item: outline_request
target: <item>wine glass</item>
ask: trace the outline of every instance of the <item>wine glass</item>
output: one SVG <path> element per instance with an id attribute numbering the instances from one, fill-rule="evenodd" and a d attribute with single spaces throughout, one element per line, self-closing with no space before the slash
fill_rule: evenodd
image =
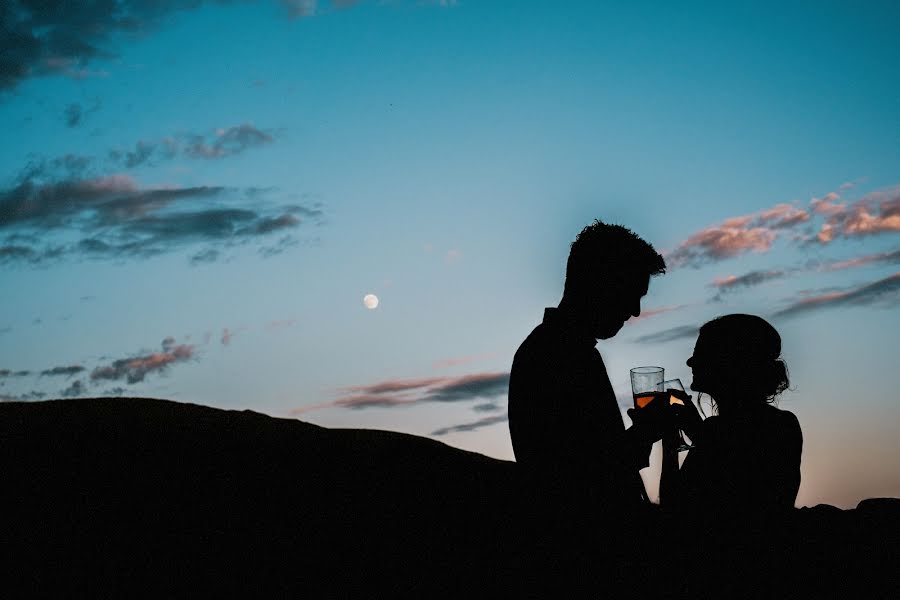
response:
<path id="1" fill-rule="evenodd" d="M 653 401 L 659 394 L 659 386 L 663 383 L 664 377 L 664 368 L 655 366 L 633 367 L 630 372 L 634 403 L 635 408 L 642 409 Z"/>
<path id="2" fill-rule="evenodd" d="M 660 382 L 657 387 L 657 392 L 668 395 L 668 405 L 684 405 L 686 401 L 690 403 L 690 398 L 686 393 L 680 379 L 673 379 Z M 676 451 L 686 451 L 692 449 L 693 445 L 687 443 L 680 429 L 677 430 L 679 443 Z M 677 394 L 672 392 L 681 392 Z"/>

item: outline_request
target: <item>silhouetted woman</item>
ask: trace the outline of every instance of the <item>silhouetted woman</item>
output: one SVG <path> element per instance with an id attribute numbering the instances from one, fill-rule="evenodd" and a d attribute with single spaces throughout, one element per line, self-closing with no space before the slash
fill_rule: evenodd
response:
<path id="1" fill-rule="evenodd" d="M 776 398 L 789 384 L 786 366 L 781 357 L 781 339 L 775 328 L 757 315 L 731 314 L 710 321 L 701 327 L 693 354 L 686 363 L 693 371 L 692 390 L 711 397 L 714 416 L 702 420 L 695 406 L 689 400 L 677 415 L 678 424 L 694 445 L 679 468 L 672 440 L 665 441 L 663 472 L 660 484 L 661 505 L 680 511 L 697 511 L 710 516 L 728 512 L 732 516 L 781 513 L 793 507 L 799 487 L 802 434 L 798 419 L 790 412 L 776 408 L 773 404 Z"/>

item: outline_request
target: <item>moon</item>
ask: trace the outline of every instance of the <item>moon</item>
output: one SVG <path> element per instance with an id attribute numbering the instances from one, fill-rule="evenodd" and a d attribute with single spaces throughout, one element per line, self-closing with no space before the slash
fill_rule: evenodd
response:
<path id="1" fill-rule="evenodd" d="M 379 300 L 377 296 L 373 294 L 366 294 L 363 299 L 363 303 L 365 307 L 371 310 L 377 308 L 378 304 L 379 304 Z"/>

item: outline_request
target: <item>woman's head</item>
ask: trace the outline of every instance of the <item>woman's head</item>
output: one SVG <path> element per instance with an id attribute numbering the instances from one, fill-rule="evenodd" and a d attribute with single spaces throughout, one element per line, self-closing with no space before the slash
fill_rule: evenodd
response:
<path id="1" fill-rule="evenodd" d="M 757 403 L 772 402 L 777 395 L 788 387 L 789 383 L 786 366 L 781 357 L 781 338 L 773 326 L 760 317 L 746 314 L 730 314 L 709 321 L 701 327 L 693 355 L 687 362 L 693 373 L 692 390 L 709 394 L 720 408 L 731 404 L 743 406 Z"/>

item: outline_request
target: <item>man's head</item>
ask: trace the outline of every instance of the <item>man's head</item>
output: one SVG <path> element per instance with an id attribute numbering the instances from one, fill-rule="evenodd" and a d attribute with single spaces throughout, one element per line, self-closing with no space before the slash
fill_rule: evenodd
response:
<path id="1" fill-rule="evenodd" d="M 594 338 L 605 339 L 613 337 L 630 317 L 640 315 L 640 300 L 647 293 L 650 276 L 665 273 L 665 263 L 663 257 L 648 243 L 626 228 L 618 225 L 611 225 L 595 220 L 578 234 L 571 246 L 567 266 L 565 286 L 562 304 L 574 311 L 591 326 Z"/>

